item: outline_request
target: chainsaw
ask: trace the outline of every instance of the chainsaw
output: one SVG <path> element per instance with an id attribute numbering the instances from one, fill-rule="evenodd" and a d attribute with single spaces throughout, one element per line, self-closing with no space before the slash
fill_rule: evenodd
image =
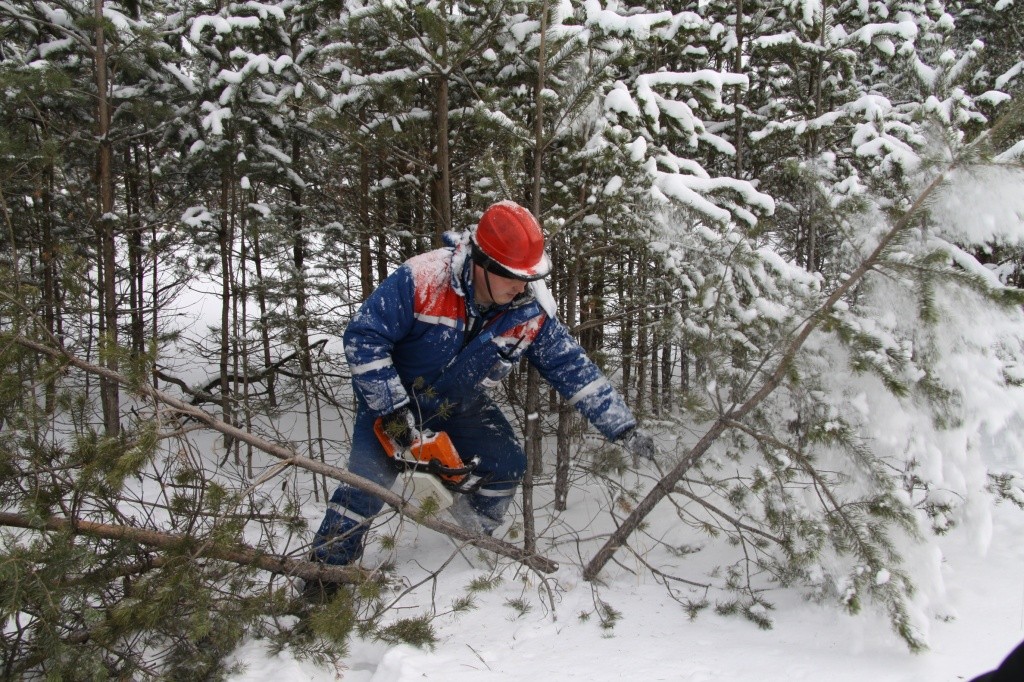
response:
<path id="1" fill-rule="evenodd" d="M 381 417 L 374 422 L 374 431 L 389 458 L 404 469 L 430 474 L 442 483 L 445 489 L 464 494 L 473 493 L 490 478 L 477 475 L 473 472 L 479 463 L 479 457 L 474 457 L 468 462 L 463 461 L 447 433 L 443 432 L 420 431 L 408 447 L 401 447 L 386 431 Z"/>

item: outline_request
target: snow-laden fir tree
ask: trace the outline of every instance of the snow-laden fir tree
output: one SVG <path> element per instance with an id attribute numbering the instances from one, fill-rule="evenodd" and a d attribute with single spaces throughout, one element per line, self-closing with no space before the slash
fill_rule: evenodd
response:
<path id="1" fill-rule="evenodd" d="M 708 418 L 698 443 L 684 436 L 679 451 L 683 458 L 668 475 L 682 520 L 717 537 L 721 532 L 738 544 L 737 563 L 725 573 L 725 586 L 742 596 L 719 604 L 721 611 L 743 609 L 752 620 L 769 623 L 760 592 L 769 583 L 803 584 L 818 598 L 838 601 L 854 611 L 871 599 L 888 611 L 894 628 L 913 649 L 925 645 L 929 618 L 942 608 L 917 595 L 914 575 L 935 575 L 934 566 L 919 570 L 927 535 L 990 503 L 989 484 L 1004 485 L 1005 475 L 987 479 L 976 441 L 990 430 L 1002 434 L 1012 410 L 989 415 L 982 388 L 998 385 L 1012 393 L 1019 344 L 1013 333 L 1017 312 L 1004 304 L 1017 298 L 955 244 L 977 243 L 977 226 L 993 216 L 965 216 L 956 233 L 936 234 L 932 227 L 949 227 L 948 207 L 935 203 L 954 187 L 980 187 L 963 169 L 978 163 L 978 150 L 969 146 L 975 126 L 988 122 L 958 84 L 978 48 L 972 45 L 958 53 L 949 46 L 954 23 L 938 3 L 802 3 L 765 6 L 761 27 L 776 32 L 747 37 L 755 78 L 776 86 L 760 111 L 770 111 L 762 131 L 754 131 L 743 145 L 752 161 L 763 149 L 774 155 L 775 169 L 801 175 L 800 183 L 773 182 L 770 172 L 759 189 L 769 192 L 778 204 L 777 218 L 759 221 L 756 231 L 724 223 L 727 250 L 691 244 L 715 224 L 668 213 L 667 248 L 673 264 L 698 262 L 694 303 L 680 314 L 681 333 L 705 340 L 712 370 L 694 392 L 706 409 L 690 415 Z M 985 301 L 994 337 L 949 345 L 949 328 L 935 323 L 956 320 L 964 300 Z M 964 351 L 994 371 L 977 373 L 977 387 L 947 363 Z M 802 237 L 825 225 L 831 236 L 808 251 Z M 1017 234 L 1011 210 L 999 232 Z M 736 13 L 715 25 L 736 24 Z M 941 587 L 925 580 L 926 591 Z"/>

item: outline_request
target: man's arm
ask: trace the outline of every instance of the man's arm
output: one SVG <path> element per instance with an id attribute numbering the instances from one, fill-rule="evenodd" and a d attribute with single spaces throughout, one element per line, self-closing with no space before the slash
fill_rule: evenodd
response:
<path id="1" fill-rule="evenodd" d="M 414 291 L 412 275 L 407 266 L 403 266 L 383 281 L 364 303 L 349 323 L 343 337 L 345 351 L 355 389 L 372 412 L 381 415 L 388 414 L 409 403 L 410 399 L 393 364 L 392 351 L 396 343 L 408 335 L 412 327 Z"/>
<path id="2" fill-rule="evenodd" d="M 637 421 L 621 395 L 612 385 L 569 332 L 566 327 L 555 318 L 547 317 L 537 337 L 527 351 L 527 357 L 545 379 L 601 432 L 609 440 L 614 441 L 636 427 Z"/>

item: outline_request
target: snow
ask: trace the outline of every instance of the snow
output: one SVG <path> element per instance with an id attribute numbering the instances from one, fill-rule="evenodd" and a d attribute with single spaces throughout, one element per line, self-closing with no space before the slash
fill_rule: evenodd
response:
<path id="1" fill-rule="evenodd" d="M 961 244 L 983 245 L 992 243 L 1009 244 L 1020 244 L 1024 236 L 1024 197 L 1019 190 L 1024 174 L 1017 165 L 996 165 L 958 169 L 951 175 L 946 189 L 938 193 L 932 211 L 942 234 L 949 236 Z M 1006 154 L 1007 158 L 1015 157 L 1021 147 L 1020 143 Z"/>
<path id="2" fill-rule="evenodd" d="M 232 110 L 228 107 L 219 107 L 215 104 L 206 100 L 201 106 L 201 110 L 208 112 L 202 119 L 202 124 L 203 128 L 209 130 L 215 135 L 222 136 L 224 132 L 223 125 L 224 121 L 232 117 Z"/>
<path id="3" fill-rule="evenodd" d="M 995 87 L 1000 90 L 1004 89 L 1007 85 L 1017 77 L 1024 69 L 1024 61 L 1018 63 L 997 78 L 995 82 Z"/>
<path id="4" fill-rule="evenodd" d="M 48 41 L 40 44 L 37 49 L 41 58 L 46 59 L 50 58 L 54 54 L 69 49 L 75 41 L 71 38 L 57 39 L 59 40 Z"/>
<path id="5" fill-rule="evenodd" d="M 994 668 L 1024 636 L 1024 587 L 1019 566 L 1024 565 L 1024 514 L 1006 506 L 995 508 L 992 550 L 979 553 L 970 530 L 954 531 L 942 540 L 942 554 L 931 564 L 948 582 L 945 608 L 930 620 L 930 650 L 920 654 L 909 654 L 880 615 L 868 612 L 854 616 L 837 614 L 834 606 L 811 603 L 793 595 L 774 595 L 773 628 L 766 631 L 741 618 L 717 615 L 709 608 L 692 619 L 650 575 L 634 575 L 621 568 L 608 571 L 602 587 L 584 582 L 571 558 L 561 557 L 561 569 L 544 586 L 534 574 L 517 575 L 507 567 L 497 588 L 473 594 L 476 607 L 465 613 L 441 615 L 433 621 L 440 642 L 432 650 L 354 638 L 340 671 L 295 660 L 290 654 L 271 655 L 263 643 L 251 640 L 234 654 L 246 669 L 229 678 L 232 682 L 328 682 L 340 674 L 346 682 L 605 680 L 634 679 L 697 682 L 725 680 L 871 682 L 958 682 Z M 424 567 L 436 568 L 453 553 L 449 543 L 431 530 L 407 528 L 403 533 L 397 555 L 408 581 L 422 574 Z M 439 578 L 435 596 L 439 613 L 448 610 L 445 599 L 466 594 L 465 586 L 478 577 L 490 574 L 475 555 L 458 556 Z M 605 628 L 593 614 L 595 599 L 601 599 L 621 615 L 613 625 Z M 431 593 L 402 603 L 414 614 L 430 608 Z M 893 579 L 885 569 L 874 575 L 876 584 Z M 525 613 L 509 605 L 521 599 L 530 607 Z M 545 590 L 553 590 L 553 609 Z"/>
<path id="6" fill-rule="evenodd" d="M 203 206 L 196 206 L 188 208 L 181 217 L 181 221 L 192 227 L 200 227 L 207 223 L 214 222 L 214 216 Z"/>
<path id="7" fill-rule="evenodd" d="M 541 308 L 550 318 L 557 318 L 558 305 L 553 295 L 544 280 L 537 280 L 530 283 L 530 287 L 533 294 Z"/>
<path id="8" fill-rule="evenodd" d="M 624 83 L 618 82 L 613 89 L 605 95 L 604 104 L 606 110 L 623 113 L 631 117 L 640 118 L 640 110 Z"/>
<path id="9" fill-rule="evenodd" d="M 882 41 L 887 41 L 889 36 L 897 37 L 905 41 L 913 40 L 918 35 L 918 26 L 912 21 L 903 21 L 896 23 L 879 23 L 866 25 L 850 33 L 847 39 L 849 41 L 859 41 L 865 44 L 873 44 L 879 46 Z"/>
<path id="10" fill-rule="evenodd" d="M 607 182 L 603 190 L 603 194 L 610 196 L 620 191 L 624 183 L 621 176 L 615 175 Z"/>
<path id="11" fill-rule="evenodd" d="M 187 76 L 174 64 L 163 62 L 161 67 L 171 73 L 176 79 L 190 94 L 194 94 L 198 92 L 198 90 L 195 83 Z"/>
<path id="12" fill-rule="evenodd" d="M 654 27 L 666 24 L 673 19 L 672 13 L 667 11 L 656 13 L 644 13 L 631 16 L 624 16 L 615 11 L 617 2 L 608 2 L 609 8 L 603 8 L 598 0 L 587 0 L 583 3 L 586 13 L 586 23 L 595 26 L 599 26 L 606 32 L 611 34 L 630 35 L 643 41 L 649 38 Z"/>

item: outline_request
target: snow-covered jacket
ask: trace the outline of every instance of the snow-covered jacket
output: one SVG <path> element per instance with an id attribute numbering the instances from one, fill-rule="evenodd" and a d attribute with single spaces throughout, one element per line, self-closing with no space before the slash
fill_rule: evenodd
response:
<path id="1" fill-rule="evenodd" d="M 479 383 L 503 356 L 514 364 L 524 355 L 540 374 L 606 437 L 613 441 L 637 422 L 619 394 L 554 314 L 553 305 L 543 283 L 532 283 L 524 295 L 485 318 L 482 329 L 474 336 L 467 334 L 467 322 L 480 317 L 472 292 L 472 261 L 467 257 L 470 246 L 464 237 L 457 244 L 412 257 L 379 285 L 348 324 L 343 341 L 355 388 L 371 413 L 382 415 L 410 403 L 414 396 L 421 412 L 470 406 L 485 390 Z"/>

